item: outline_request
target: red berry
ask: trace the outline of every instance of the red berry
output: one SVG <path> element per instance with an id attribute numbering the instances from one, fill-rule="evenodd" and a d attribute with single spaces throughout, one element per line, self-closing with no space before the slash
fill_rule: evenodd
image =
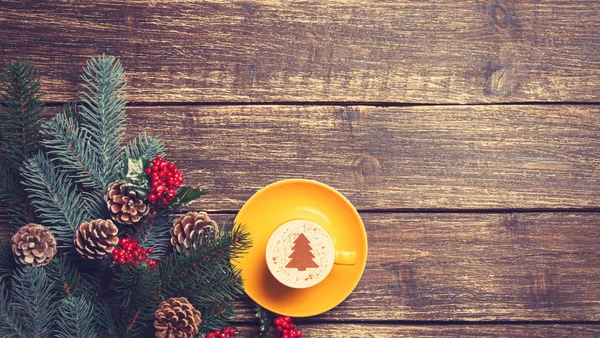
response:
<path id="1" fill-rule="evenodd" d="M 125 264 L 125 259 L 122 257 L 120 257 L 118 261 L 118 263 L 122 265 Z"/>
<path id="2" fill-rule="evenodd" d="M 129 237 L 124 237 L 124 242 L 127 243 L 131 242 L 131 238 Z"/>
<path id="3" fill-rule="evenodd" d="M 148 248 L 147 250 L 146 248 L 146 252 L 149 254 L 152 254 L 153 253 L 153 249 L 152 248 Z"/>
<path id="4" fill-rule="evenodd" d="M 274 322 L 276 326 L 277 324 L 277 326 L 281 325 L 282 321 L 281 318 L 276 318 Z"/>
<path id="5" fill-rule="evenodd" d="M 155 201 L 157 197 L 155 194 L 150 194 L 148 197 L 149 200 L 151 201 Z"/>
<path id="6" fill-rule="evenodd" d="M 236 331 L 235 328 L 232 327 L 228 329 L 229 333 L 229 334 L 234 335 Z"/>
<path id="7" fill-rule="evenodd" d="M 281 325 L 277 325 L 276 329 L 278 330 L 276 331 L 282 332 L 283 330 L 282 326 Z"/>
<path id="8" fill-rule="evenodd" d="M 296 333 L 296 337 L 302 337 L 302 333 L 303 334 L 301 330 L 296 330 L 295 333 Z"/>
<path id="9" fill-rule="evenodd" d="M 161 193 L 164 191 L 165 187 L 162 185 L 158 185 L 160 186 L 156 187 L 156 192 L 160 194 Z"/>
<path id="10" fill-rule="evenodd" d="M 290 329 L 294 329 L 295 328 L 295 324 L 291 322 L 290 321 L 289 326 Z"/>
<path id="11" fill-rule="evenodd" d="M 119 259 L 118 255 L 113 255 L 112 259 L 114 260 L 112 261 L 118 261 Z"/>

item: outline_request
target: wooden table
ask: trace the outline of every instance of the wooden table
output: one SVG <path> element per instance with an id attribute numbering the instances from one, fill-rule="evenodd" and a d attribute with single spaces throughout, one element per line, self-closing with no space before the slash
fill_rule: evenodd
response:
<path id="1" fill-rule="evenodd" d="M 131 133 L 145 131 L 166 141 L 170 158 L 188 174 L 188 180 L 213 191 L 194 208 L 209 209 L 220 221 L 228 221 L 254 192 L 272 182 L 287 178 L 313 178 L 337 188 L 358 208 L 366 225 L 370 247 L 367 268 L 360 284 L 346 301 L 330 312 L 299 322 L 309 337 L 395 337 L 482 336 L 599 337 L 600 329 L 600 2 L 587 0 L 457 1 L 266 1 L 99 1 L 0 1 L 0 62 L 19 56 L 28 57 L 41 71 L 46 102 L 52 107 L 77 97 L 79 75 L 87 58 L 103 53 L 119 56 L 128 73 L 129 93 L 128 123 Z M 241 300 L 238 324 L 248 337 L 256 325 L 249 303 Z"/>

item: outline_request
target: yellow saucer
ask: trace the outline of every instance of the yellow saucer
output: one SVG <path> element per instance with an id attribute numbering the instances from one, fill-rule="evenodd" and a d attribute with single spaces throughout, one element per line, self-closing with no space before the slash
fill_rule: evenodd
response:
<path id="1" fill-rule="evenodd" d="M 250 198 L 238 213 L 235 223 L 246 225 L 253 241 L 252 249 L 234 264 L 241 269 L 245 292 L 258 304 L 272 312 L 293 317 L 304 317 L 316 315 L 327 311 L 338 305 L 354 290 L 364 272 L 367 256 L 367 238 L 363 223 L 357 211 L 345 197 L 331 187 L 312 180 L 290 179 L 274 183 L 260 190 Z M 271 274 L 266 264 L 265 253 L 267 241 L 274 230 L 283 223 L 297 219 L 302 219 L 312 221 L 322 226 L 332 237 L 336 250 L 357 252 L 357 260 L 355 265 L 334 265 L 329 275 L 320 283 L 312 287 L 304 289 L 289 288 L 276 280 Z"/>

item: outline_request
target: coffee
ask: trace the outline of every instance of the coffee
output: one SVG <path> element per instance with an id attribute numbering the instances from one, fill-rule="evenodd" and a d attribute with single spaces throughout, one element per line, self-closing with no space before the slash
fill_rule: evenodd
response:
<path id="1" fill-rule="evenodd" d="M 284 285 L 294 288 L 308 288 L 321 282 L 330 272 L 334 264 L 335 252 L 333 241 L 325 229 L 313 222 L 305 220 L 293 220 L 283 224 L 274 231 L 267 244 L 266 253 L 267 264 L 274 277 Z"/>

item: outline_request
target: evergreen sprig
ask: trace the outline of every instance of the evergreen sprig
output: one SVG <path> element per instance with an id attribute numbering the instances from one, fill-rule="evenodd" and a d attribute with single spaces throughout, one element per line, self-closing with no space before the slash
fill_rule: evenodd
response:
<path id="1" fill-rule="evenodd" d="M 52 287 L 43 269 L 35 267 L 25 267 L 16 270 L 13 275 L 11 284 L 12 298 L 9 302 L 11 303 L 10 308 L 14 311 L 24 330 L 25 335 L 22 337 L 50 337 L 53 331 L 54 325 L 54 314 L 55 304 L 53 296 Z M 6 304 L 0 304 L 1 309 Z"/>
<path id="2" fill-rule="evenodd" d="M 19 186 L 19 169 L 26 158 L 38 151 L 40 138 L 41 115 L 43 107 L 41 100 L 39 75 L 33 66 L 28 62 L 21 60 L 17 60 L 8 64 L 0 74 L 0 200 L 6 203 L 14 225 L 17 227 L 34 220 L 34 216 L 29 206 L 26 195 Z"/>
<path id="3" fill-rule="evenodd" d="M 89 60 L 81 77 L 84 82 L 81 97 L 82 104 L 78 115 L 80 126 L 92 136 L 89 146 L 98 162 L 98 178 L 102 186 L 102 193 L 106 192 L 108 184 L 116 180 L 119 172 L 121 159 L 123 152 L 122 144 L 125 130 L 125 90 L 126 84 L 124 70 L 119 60 L 112 56 L 103 55 Z"/>
<path id="4" fill-rule="evenodd" d="M 63 299 L 58 303 L 57 314 L 57 328 L 55 333 L 57 338 L 86 338 L 97 337 L 94 314 L 95 310 L 93 303 L 88 299 L 82 296 L 70 296 Z"/>
<path id="5" fill-rule="evenodd" d="M 25 330 L 25 324 L 14 309 L 6 283 L 0 283 L 0 338 L 14 338 L 12 337 L 26 338 L 27 334 Z"/>
<path id="6" fill-rule="evenodd" d="M 189 301 L 202 313 L 202 323 L 199 329 L 205 331 L 221 328 L 234 312 L 231 302 L 236 296 L 242 293 L 242 282 L 239 270 L 233 267 L 231 261 L 236 259 L 250 247 L 249 235 L 242 226 L 226 226 L 222 232 L 211 242 L 200 237 L 195 248 L 188 254 L 173 253 L 163 262 L 159 264 L 160 284 L 152 292 L 142 291 L 147 298 L 145 302 L 140 302 L 136 311 L 132 312 L 127 328 L 124 330 L 127 337 L 135 337 L 144 333 L 147 328 L 151 326 L 151 311 L 147 311 L 157 307 L 160 300 L 174 297 L 187 296 Z M 131 279 L 122 279 L 121 282 L 134 283 Z"/>
<path id="7" fill-rule="evenodd" d="M 164 156 L 165 150 L 164 143 L 160 140 L 147 135 L 146 133 L 139 135 L 130 141 L 125 150 L 125 156 L 128 158 L 144 158 L 150 160 L 158 156 Z"/>
<path id="8" fill-rule="evenodd" d="M 11 247 L 9 243 L 4 241 L 0 241 L 0 282 L 4 282 L 6 278 L 7 279 L 11 279 L 13 273 L 17 266 L 14 257 Z"/>
<path id="9" fill-rule="evenodd" d="M 88 222 L 91 218 L 86 206 L 82 201 L 81 193 L 65 172 L 58 169 L 53 162 L 47 156 L 40 152 L 28 160 L 22 170 L 23 184 L 32 204 L 36 210 L 36 214 L 41 223 L 50 228 L 59 243 L 59 247 L 72 248 L 74 232 L 84 220 Z"/>

